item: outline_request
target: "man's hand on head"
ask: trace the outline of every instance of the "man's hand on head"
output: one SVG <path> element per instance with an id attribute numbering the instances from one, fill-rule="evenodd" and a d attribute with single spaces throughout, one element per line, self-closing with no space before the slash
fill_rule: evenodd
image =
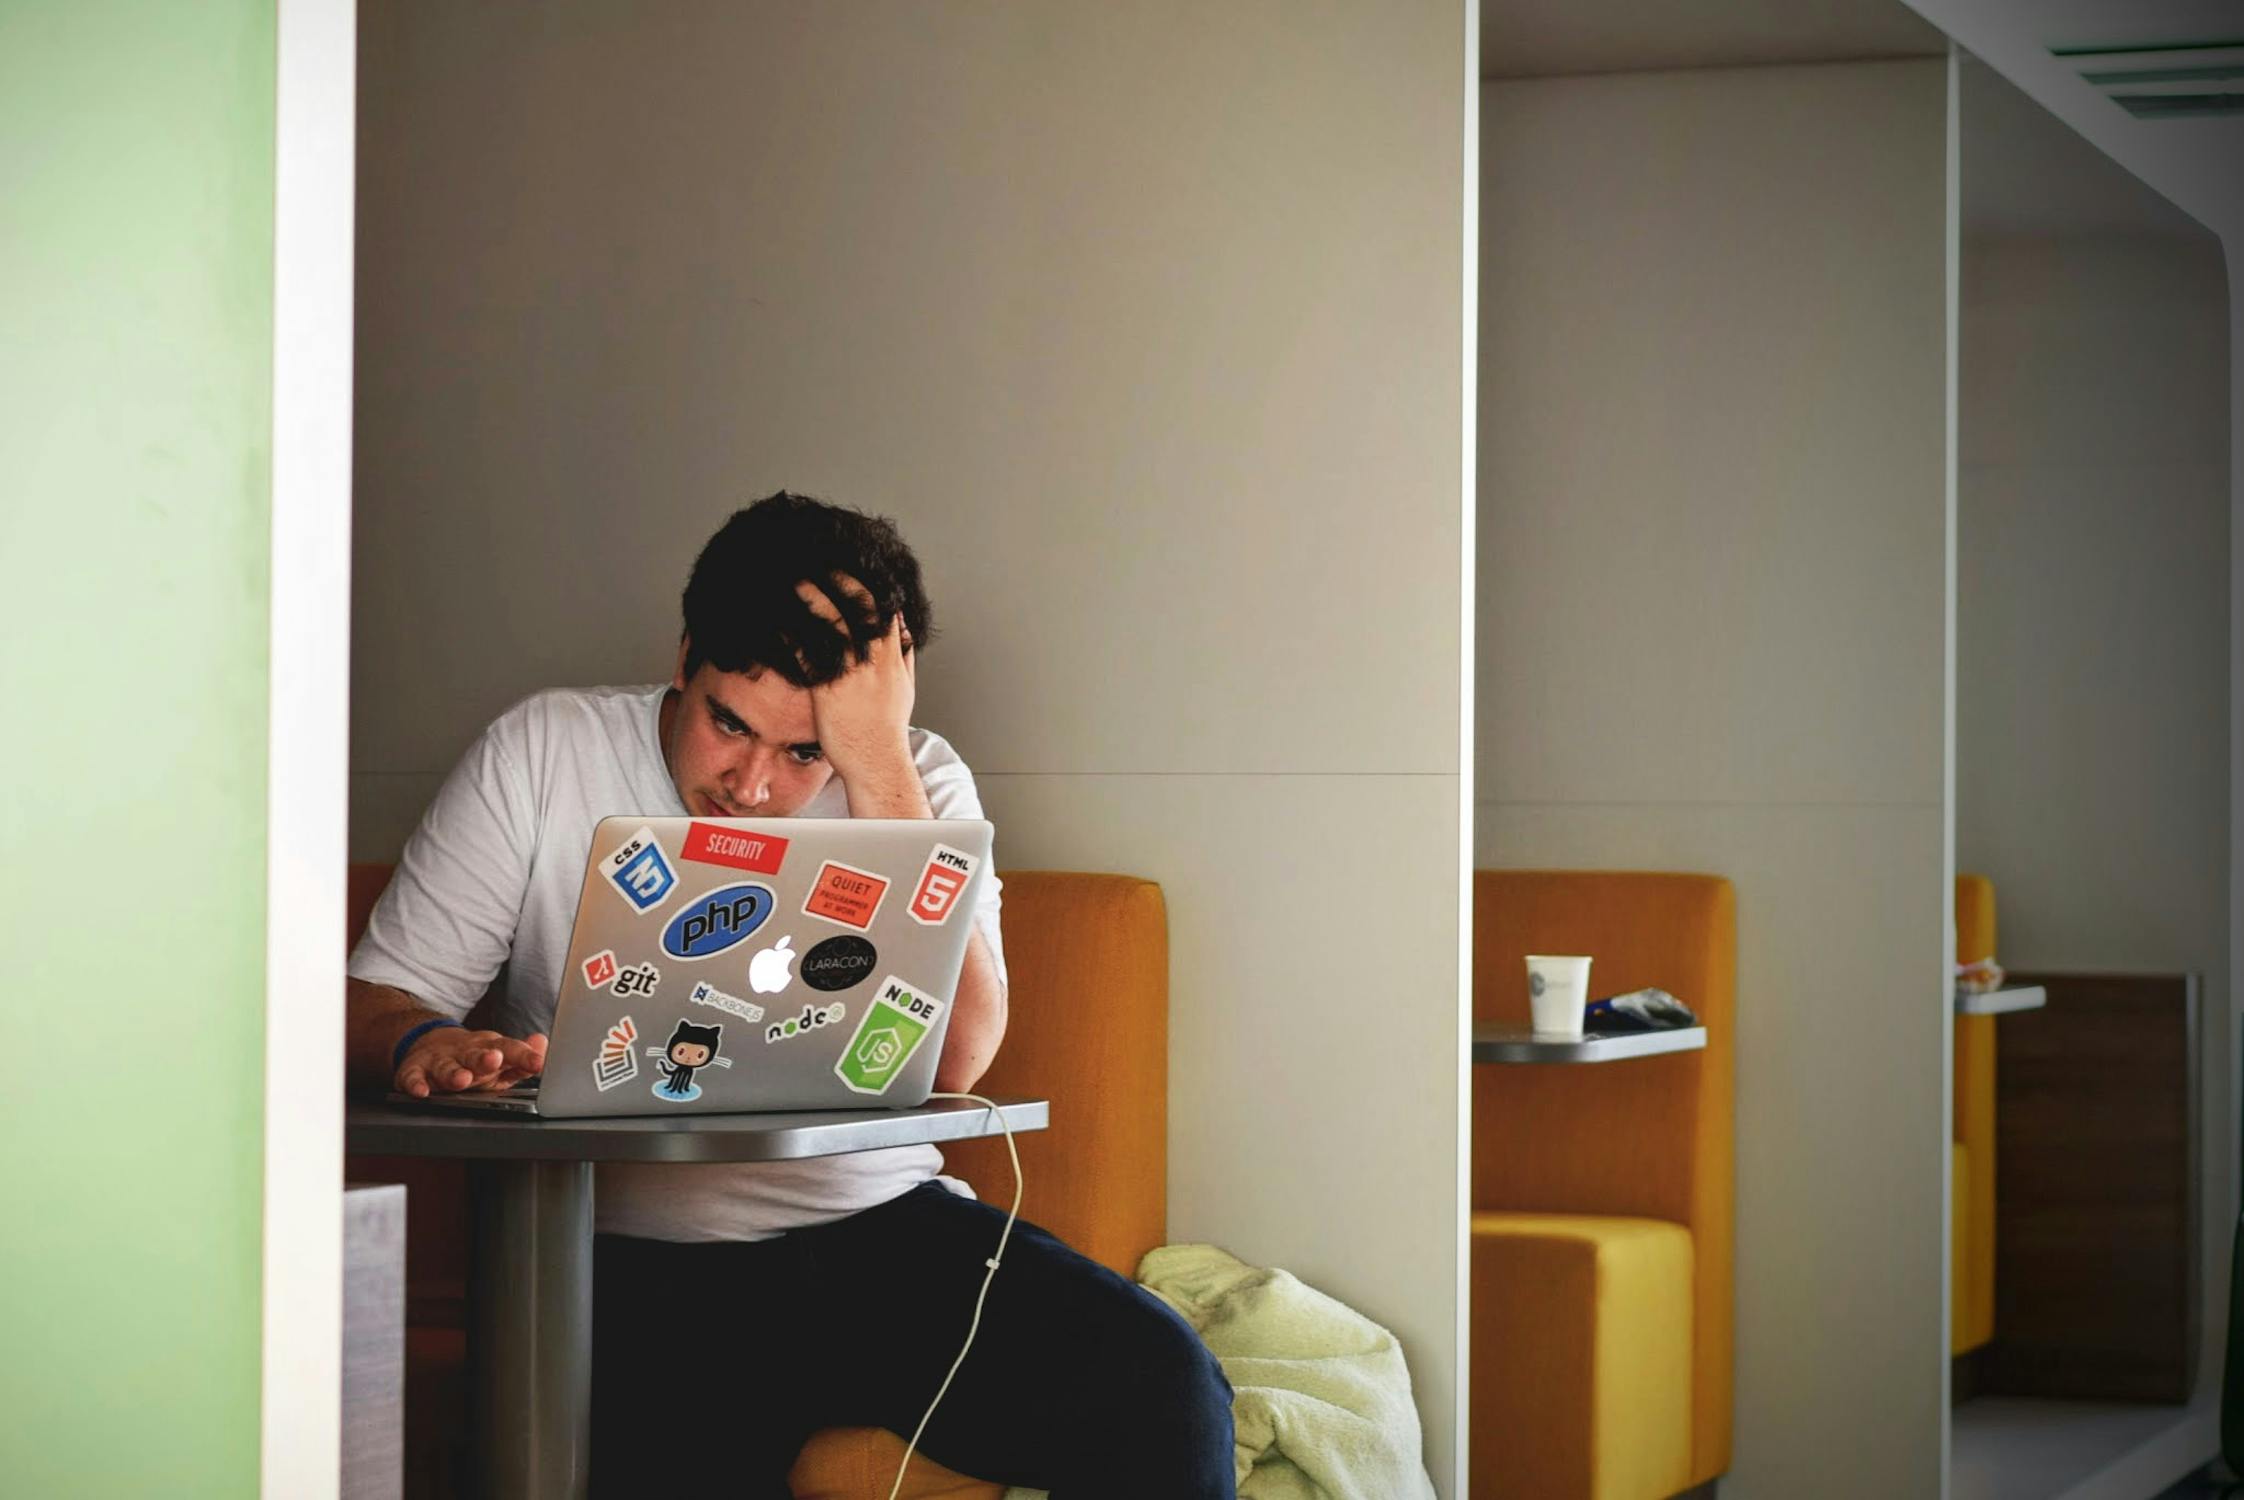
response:
<path id="1" fill-rule="evenodd" d="M 418 1039 L 396 1068 L 393 1084 L 397 1091 L 420 1099 L 435 1093 L 506 1089 L 543 1071 L 548 1037 L 538 1032 L 523 1040 L 492 1031 L 441 1026 Z"/>
<path id="2" fill-rule="evenodd" d="M 852 796 L 853 814 L 859 788 L 882 787 L 905 778 L 917 789 L 907 732 L 916 694 L 916 653 L 900 612 L 890 620 L 886 630 L 857 646 L 855 663 L 839 678 L 809 689 L 820 748 Z M 796 590 L 811 611 L 845 637 L 851 636 L 840 607 L 846 604 L 860 621 L 877 620 L 878 606 L 868 590 L 846 574 L 834 574 L 824 587 L 806 580 Z"/>

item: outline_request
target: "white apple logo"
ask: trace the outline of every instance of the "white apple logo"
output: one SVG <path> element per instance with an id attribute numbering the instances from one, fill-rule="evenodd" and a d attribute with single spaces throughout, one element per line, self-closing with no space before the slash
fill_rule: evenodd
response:
<path id="1" fill-rule="evenodd" d="M 783 936 L 776 945 L 754 955 L 748 968 L 751 988 L 758 993 L 775 994 L 785 990 L 795 977 L 790 967 L 796 955 L 790 948 L 791 936 Z"/>

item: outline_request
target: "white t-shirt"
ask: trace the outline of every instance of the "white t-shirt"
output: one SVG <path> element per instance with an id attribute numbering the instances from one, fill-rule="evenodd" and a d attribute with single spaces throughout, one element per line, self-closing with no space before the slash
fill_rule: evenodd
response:
<path id="1" fill-rule="evenodd" d="M 550 1028 L 594 827 L 608 815 L 686 816 L 659 746 L 659 717 L 664 687 L 547 690 L 506 710 L 470 747 L 427 809 L 346 967 L 350 977 L 403 990 L 438 1012 L 461 1019 L 497 980 L 495 1029 L 517 1037 Z M 728 1164 L 601 1164 L 596 1173 L 596 1228 L 668 1241 L 753 1240 L 842 1217 L 893 1198 L 937 1174 L 943 1161 L 936 1147 L 923 1145 L 785 1162 Z M 971 771 L 940 736 L 913 728 L 909 743 L 932 810 L 939 819 L 983 816 Z M 974 917 L 1003 983 L 1005 973 L 1000 934 L 1000 882 L 991 871 Z M 844 785 L 836 777 L 797 815 L 830 818 L 849 816 Z"/>

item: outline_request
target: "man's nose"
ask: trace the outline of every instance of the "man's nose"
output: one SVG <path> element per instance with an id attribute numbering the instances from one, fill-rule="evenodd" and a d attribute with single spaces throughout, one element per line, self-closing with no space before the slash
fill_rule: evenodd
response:
<path id="1" fill-rule="evenodd" d="M 769 800 L 772 768 L 778 752 L 768 747 L 757 747 L 750 750 L 728 778 L 727 796 L 735 805 L 751 809 Z"/>

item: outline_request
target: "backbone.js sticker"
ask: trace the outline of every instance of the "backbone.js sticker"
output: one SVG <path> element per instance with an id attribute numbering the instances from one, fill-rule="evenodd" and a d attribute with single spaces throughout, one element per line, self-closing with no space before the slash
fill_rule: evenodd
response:
<path id="1" fill-rule="evenodd" d="M 940 1016 L 946 1002 L 892 975 L 883 980 L 835 1068 L 836 1075 L 854 1092 L 882 1095 L 900 1074 Z"/>

